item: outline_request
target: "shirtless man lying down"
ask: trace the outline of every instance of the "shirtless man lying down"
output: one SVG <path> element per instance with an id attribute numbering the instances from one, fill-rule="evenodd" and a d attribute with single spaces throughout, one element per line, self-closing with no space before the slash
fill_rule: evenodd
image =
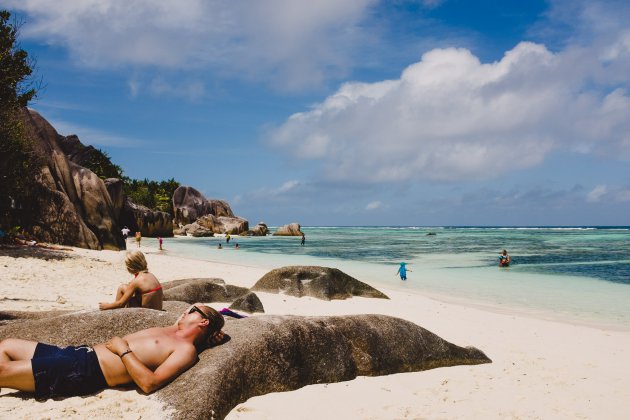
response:
<path id="1" fill-rule="evenodd" d="M 196 363 L 198 354 L 197 348 L 201 348 L 205 343 L 216 344 L 223 339 L 224 320 L 222 315 L 210 307 L 199 304 L 195 304 L 185 311 L 173 326 L 150 328 L 122 337 L 114 337 L 106 343 L 90 347 L 85 345 L 62 348 L 32 341 L 16 339 L 7 339 L 0 342 L 0 386 L 34 393 L 38 399 L 84 395 L 97 392 L 104 388 L 134 383 L 145 393 L 150 393 L 167 384 Z"/>

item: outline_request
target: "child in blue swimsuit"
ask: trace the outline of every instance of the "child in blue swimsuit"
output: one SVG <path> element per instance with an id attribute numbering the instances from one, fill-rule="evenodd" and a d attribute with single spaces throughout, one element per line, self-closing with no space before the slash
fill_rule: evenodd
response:
<path id="1" fill-rule="evenodd" d="M 407 271 L 411 271 L 410 272 L 413 270 L 409 270 L 406 268 L 406 264 L 405 262 L 401 262 L 400 265 L 399 270 L 398 268 L 397 274 L 399 274 L 402 281 L 403 279 L 403 281 L 407 280 Z"/>

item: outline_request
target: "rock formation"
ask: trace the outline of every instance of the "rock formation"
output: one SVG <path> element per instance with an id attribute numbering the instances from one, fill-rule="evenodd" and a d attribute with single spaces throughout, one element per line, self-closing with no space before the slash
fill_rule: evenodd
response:
<path id="1" fill-rule="evenodd" d="M 121 225 L 126 225 L 133 232 L 140 231 L 142 236 L 151 237 L 173 237 L 173 224 L 171 214 L 159 211 L 154 211 L 144 206 L 132 202 L 129 198 L 125 198 L 124 205 L 121 215 Z"/>
<path id="2" fill-rule="evenodd" d="M 35 208 L 31 210 L 31 226 L 26 226 L 38 240 L 42 241 L 93 249 L 124 249 L 125 245 L 115 215 L 114 207 L 104 182 L 91 171 L 78 165 L 67 158 L 59 144 L 64 137 L 58 134 L 52 126 L 35 111 L 29 110 L 24 113 L 25 128 L 34 140 L 35 147 L 44 162 L 36 187 L 37 192 Z"/>
<path id="3" fill-rule="evenodd" d="M 104 180 L 105 185 L 108 192 L 113 205 L 115 219 L 120 221 L 120 217 L 124 206 L 125 201 L 125 197 L 123 191 L 123 180 L 116 178 L 108 178 Z M 119 223 L 120 226 L 124 226 L 124 223 Z"/>
<path id="4" fill-rule="evenodd" d="M 265 313 L 264 308 L 262 303 L 258 297 L 254 292 L 248 292 L 234 300 L 229 307 L 229 309 L 251 313 Z"/>
<path id="5" fill-rule="evenodd" d="M 347 381 L 359 376 L 373 376 L 418 371 L 447 366 L 480 364 L 492 362 L 483 352 L 473 347 L 458 347 L 423 328 L 406 320 L 382 315 L 355 315 L 341 317 L 259 316 L 236 320 L 227 317 L 224 330 L 230 339 L 226 343 L 203 351 L 199 356 L 199 362 L 156 393 L 156 397 L 175 410 L 175 419 L 207 418 L 222 419 L 238 404 L 254 396 L 297 389 L 309 384 Z M 181 304 L 171 305 L 176 313 L 137 308 L 108 311 L 85 311 L 38 320 L 16 322 L 0 327 L 0 338 L 17 337 L 60 345 L 95 344 L 105 342 L 114 335 L 122 336 L 144 328 L 172 325 L 181 313 Z"/>
<path id="6" fill-rule="evenodd" d="M 208 200 L 198 191 L 192 187 L 184 186 L 180 186 L 175 191 L 173 195 L 174 220 L 176 225 L 184 225 L 193 223 L 200 217 L 210 214 L 218 217 L 220 216 L 235 217 L 228 203 L 222 200 Z"/>
<path id="7" fill-rule="evenodd" d="M 264 275 L 250 290 L 273 293 L 282 293 L 297 297 L 310 296 L 325 300 L 338 299 L 345 299 L 354 296 L 389 299 L 386 295 L 370 286 L 334 268 L 315 266 L 288 266 L 272 270 Z"/>
<path id="8" fill-rule="evenodd" d="M 263 222 L 260 222 L 250 230 L 246 232 L 242 233 L 242 235 L 244 234 L 248 236 L 266 236 L 269 232 L 268 226 Z"/>
<path id="9" fill-rule="evenodd" d="M 248 220 L 238 217 L 230 217 L 222 216 L 206 215 L 197 219 L 196 223 L 201 226 L 215 233 L 237 235 L 248 231 Z"/>
<path id="10" fill-rule="evenodd" d="M 277 229 L 273 234 L 273 236 L 302 236 L 301 226 L 297 223 L 292 223 L 283 226 Z"/>
<path id="11" fill-rule="evenodd" d="M 233 302 L 238 301 L 234 306 L 229 308 L 251 312 L 264 312 L 262 304 L 256 295 L 246 288 L 232 285 L 227 285 L 224 280 L 216 278 L 191 278 L 189 279 L 183 279 L 162 283 L 165 301 L 182 301 L 190 303 L 203 302 Z"/>
<path id="12" fill-rule="evenodd" d="M 211 230 L 201 226 L 195 222 L 194 223 L 188 224 L 179 228 L 174 229 L 173 233 L 176 235 L 186 235 L 196 237 L 213 237 L 215 233 Z"/>

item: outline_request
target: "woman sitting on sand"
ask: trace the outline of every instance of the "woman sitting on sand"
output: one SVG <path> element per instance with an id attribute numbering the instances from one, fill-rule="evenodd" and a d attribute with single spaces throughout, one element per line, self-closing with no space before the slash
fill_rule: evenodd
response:
<path id="1" fill-rule="evenodd" d="M 127 253 L 125 260 L 126 267 L 129 273 L 133 274 L 134 278 L 127 284 L 120 285 L 116 293 L 116 300 L 112 303 L 99 303 L 100 310 L 106 310 L 125 307 L 140 307 L 159 310 L 162 310 L 163 295 L 162 286 L 154 275 L 148 272 L 147 263 L 144 255 L 141 251 L 135 250 Z"/>

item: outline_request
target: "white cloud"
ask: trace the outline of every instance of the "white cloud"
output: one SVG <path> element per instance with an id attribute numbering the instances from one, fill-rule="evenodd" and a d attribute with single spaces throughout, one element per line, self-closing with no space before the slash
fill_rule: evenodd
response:
<path id="1" fill-rule="evenodd" d="M 291 200 L 295 194 L 301 194 L 307 186 L 296 180 L 288 180 L 278 187 L 266 187 L 260 188 L 247 194 L 247 198 L 251 200 L 270 199 Z"/>
<path id="2" fill-rule="evenodd" d="M 423 55 L 421 60 L 405 69 L 398 79 L 372 83 L 348 83 L 309 111 L 295 114 L 270 134 L 270 143 L 300 158 L 321 160 L 323 177 L 334 180 L 375 183 L 423 179 L 452 181 L 495 177 L 503 173 L 537 165 L 552 151 L 590 153 L 630 160 L 630 99 L 625 88 L 630 67 L 630 52 L 619 48 L 614 58 L 609 54 L 604 63 L 597 53 L 601 48 L 569 47 L 555 54 L 542 45 L 523 41 L 497 62 L 483 63 L 467 49 L 434 49 Z M 620 69 L 626 70 L 624 82 L 617 78 Z M 612 44 L 626 38 L 623 32 Z"/>
<path id="3" fill-rule="evenodd" d="M 186 69 L 212 68 L 223 74 L 270 81 L 286 88 L 300 88 L 317 85 L 332 74 L 343 73 L 348 65 L 347 54 L 362 37 L 359 23 L 376 0 L 319 0 L 315 2 L 297 2 L 293 0 L 259 0 L 254 2 L 195 0 L 183 2 L 176 0 L 123 0 L 4 0 L 5 6 L 28 14 L 27 24 L 22 27 L 22 36 L 67 48 L 78 64 L 100 68 L 123 66 L 148 66 L 179 70 Z"/>
<path id="4" fill-rule="evenodd" d="M 380 201 L 373 201 L 369 203 L 368 203 L 366 207 L 366 210 L 369 211 L 375 210 L 381 208 L 383 205 L 384 204 Z"/>
<path id="5" fill-rule="evenodd" d="M 281 193 L 285 193 L 293 190 L 300 186 L 300 182 L 295 180 L 291 180 L 284 183 L 281 187 L 276 190 L 276 193 L 280 194 Z"/>
<path id="6" fill-rule="evenodd" d="M 608 191 L 607 186 L 605 185 L 598 185 L 592 190 L 588 193 L 586 198 L 587 202 L 599 202 L 603 195 L 604 196 Z"/>

